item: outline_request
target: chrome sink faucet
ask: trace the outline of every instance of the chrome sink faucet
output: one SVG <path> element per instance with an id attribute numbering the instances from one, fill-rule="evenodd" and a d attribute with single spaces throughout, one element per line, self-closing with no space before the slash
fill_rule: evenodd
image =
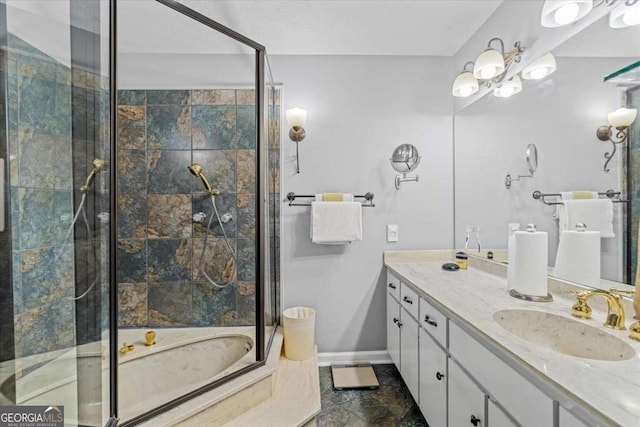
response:
<path id="1" fill-rule="evenodd" d="M 571 291 L 568 292 L 576 294 L 577 301 L 572 307 L 572 316 L 588 319 L 592 316 L 592 308 L 588 305 L 587 300 L 594 296 L 599 295 L 606 299 L 608 307 L 607 317 L 604 326 L 608 328 L 619 330 L 626 330 L 625 323 L 624 310 L 622 304 L 622 297 L 618 294 L 598 289 L 591 290 Z"/>

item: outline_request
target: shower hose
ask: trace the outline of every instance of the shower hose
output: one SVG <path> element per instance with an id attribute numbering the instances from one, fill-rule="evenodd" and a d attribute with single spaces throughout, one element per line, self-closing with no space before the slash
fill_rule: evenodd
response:
<path id="1" fill-rule="evenodd" d="M 210 198 L 212 205 L 212 211 L 209 217 L 208 225 L 206 229 L 202 252 L 199 260 L 198 269 L 209 283 L 214 286 L 221 289 L 226 288 L 229 284 L 222 285 L 217 283 L 208 275 L 203 267 L 204 260 L 204 256 L 206 252 L 210 230 L 214 214 L 221 228 L 226 246 L 235 263 L 237 259 L 236 254 L 230 244 L 225 230 L 215 203 L 215 196 L 211 194 Z"/>

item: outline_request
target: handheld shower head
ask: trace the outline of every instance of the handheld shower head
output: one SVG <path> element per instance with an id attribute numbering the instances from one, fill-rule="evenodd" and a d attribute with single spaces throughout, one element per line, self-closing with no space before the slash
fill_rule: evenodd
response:
<path id="1" fill-rule="evenodd" d="M 188 170 L 195 176 L 200 178 L 209 195 L 212 196 L 220 194 L 218 190 L 213 190 L 210 185 L 203 173 L 202 165 L 195 163 L 194 164 L 187 166 Z"/>
<path id="2" fill-rule="evenodd" d="M 93 164 L 93 168 L 89 175 L 86 178 L 84 186 L 81 187 L 80 190 L 82 193 L 86 193 L 93 180 L 94 179 L 96 174 L 100 172 L 104 167 L 105 162 L 101 159 L 94 159 L 92 163 Z"/>

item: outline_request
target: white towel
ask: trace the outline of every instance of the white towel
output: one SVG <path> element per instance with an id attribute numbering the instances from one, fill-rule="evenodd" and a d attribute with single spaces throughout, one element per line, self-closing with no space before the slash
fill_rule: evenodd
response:
<path id="1" fill-rule="evenodd" d="M 608 199 L 581 199 L 577 200 L 564 200 L 562 205 L 558 205 L 559 217 L 559 232 L 575 230 L 576 223 L 585 223 L 588 231 L 599 231 L 602 238 L 611 238 L 615 237 L 613 229 L 613 219 L 614 213 L 612 200 Z"/>
<path id="2" fill-rule="evenodd" d="M 322 244 L 344 244 L 356 240 L 362 240 L 362 204 L 358 202 L 311 202 L 311 225 L 310 229 L 311 239 L 313 243 Z"/>

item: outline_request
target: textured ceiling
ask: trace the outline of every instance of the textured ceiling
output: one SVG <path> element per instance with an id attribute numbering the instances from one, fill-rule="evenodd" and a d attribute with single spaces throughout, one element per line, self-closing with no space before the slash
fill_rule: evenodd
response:
<path id="1" fill-rule="evenodd" d="M 184 4 L 267 47 L 269 54 L 418 55 L 453 56 L 503 1 L 465 0 L 424 0 L 420 1 L 400 0 L 355 1 L 351 0 L 215 0 L 183 0 Z M 118 13 L 119 51 L 123 53 L 239 53 L 239 48 L 211 30 L 182 16 L 165 6 L 150 0 L 120 0 Z"/>

